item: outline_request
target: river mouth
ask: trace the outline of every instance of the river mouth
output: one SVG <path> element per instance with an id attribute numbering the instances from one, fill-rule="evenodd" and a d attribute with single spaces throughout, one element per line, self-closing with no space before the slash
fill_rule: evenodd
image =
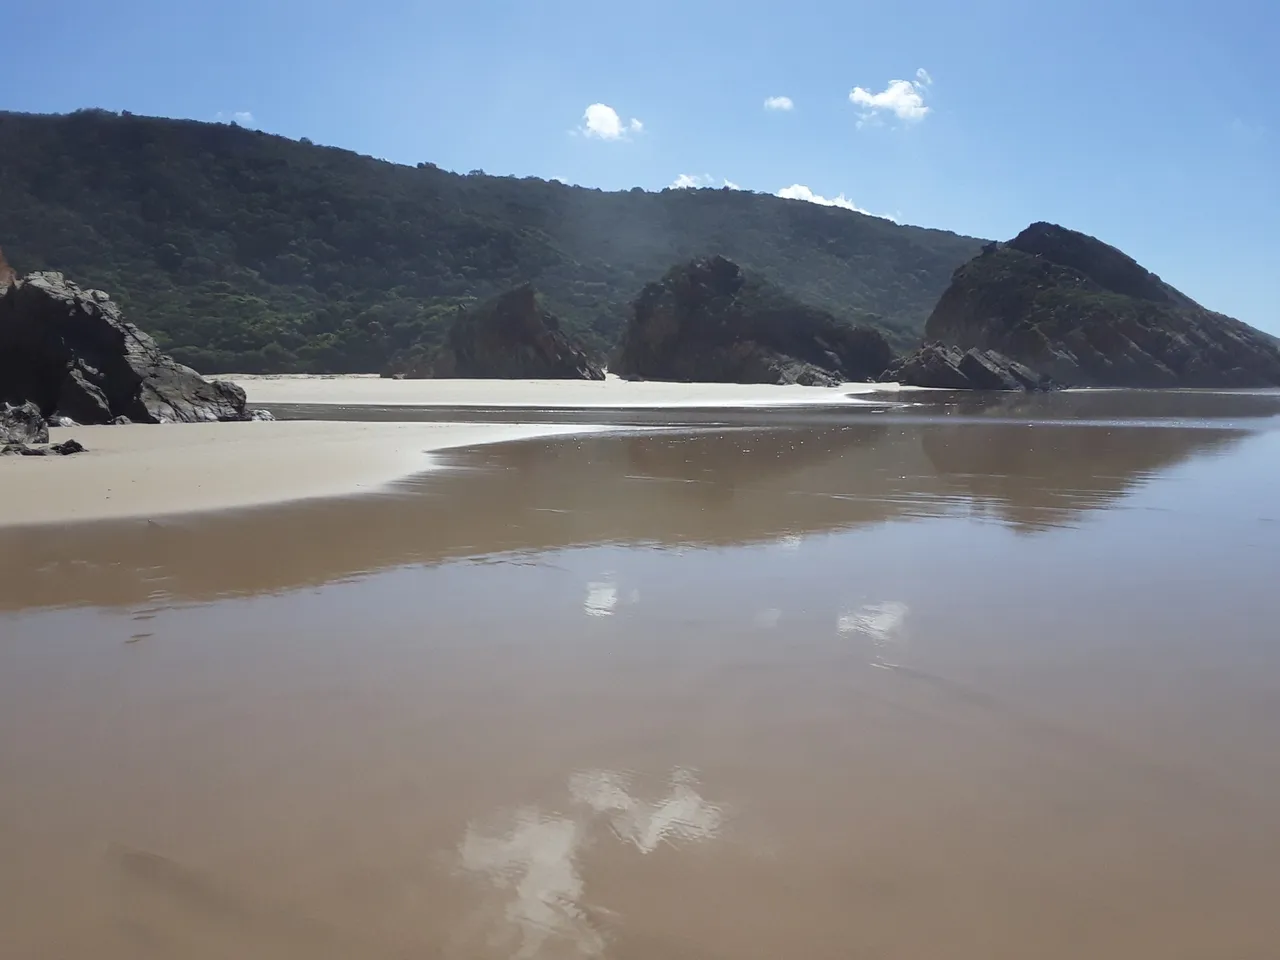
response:
<path id="1" fill-rule="evenodd" d="M 1272 895 L 1280 884 L 1280 651 L 1273 639 L 1280 612 L 1280 514 L 1273 492 L 1280 452 L 1273 395 L 1093 393 L 984 402 L 928 394 L 864 409 L 610 414 L 613 433 L 477 447 L 444 455 L 444 467 L 379 493 L 201 515 L 0 530 L 0 925 L 14 957 L 331 957 L 569 958 L 944 956 L 949 958 L 1269 956 L 1280 936 Z M 386 419 L 460 415 L 393 410 Z M 370 407 L 327 415 L 378 418 Z"/>

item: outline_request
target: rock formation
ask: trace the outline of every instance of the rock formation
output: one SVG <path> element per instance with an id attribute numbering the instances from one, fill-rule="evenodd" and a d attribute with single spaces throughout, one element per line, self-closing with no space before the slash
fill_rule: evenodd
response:
<path id="1" fill-rule="evenodd" d="M 1118 250 L 1090 236 L 1047 223 L 1035 223 L 1006 244 L 989 249 L 959 268 L 926 324 L 926 338 L 967 349 L 995 350 L 1065 385 L 1112 387 L 1255 387 L 1280 385 L 1280 342 L 1246 324 L 1200 306 Z"/>
<path id="2" fill-rule="evenodd" d="M 1056 385 L 1050 379 L 995 351 L 971 348 L 967 351 L 941 344 L 926 344 L 919 351 L 898 359 L 881 375 L 880 380 L 912 386 L 964 390 L 1039 391 L 1054 389 Z"/>
<path id="3" fill-rule="evenodd" d="M 48 426 L 39 409 L 30 402 L 18 405 L 0 404 L 0 445 L 13 444 L 47 443 L 49 439 Z"/>
<path id="4" fill-rule="evenodd" d="M 615 366 L 618 374 L 627 378 L 680 381 L 837 385 L 842 382 L 874 379 L 892 360 L 892 351 L 884 337 L 875 329 L 851 326 L 820 309 L 797 302 L 764 281 L 748 275 L 735 263 L 718 255 L 672 267 L 661 280 L 647 284 L 634 303 L 633 315 L 624 331 Z"/>
<path id="5" fill-rule="evenodd" d="M 0 289 L 0 400 L 17 403 L 33 402 L 45 419 L 62 416 L 83 424 L 106 424 L 124 416 L 134 422 L 244 420 L 246 394 L 232 382 L 209 381 L 161 352 L 154 340 L 124 319 L 118 307 L 101 291 L 83 290 L 57 273 L 34 273 Z"/>
<path id="6" fill-rule="evenodd" d="M 539 307 L 533 286 L 525 284 L 475 306 L 461 310 L 449 329 L 445 343 L 439 350 L 414 356 L 413 352 L 392 362 L 387 373 L 392 376 L 450 378 L 604 380 L 604 371 L 561 329 L 558 318 Z"/>

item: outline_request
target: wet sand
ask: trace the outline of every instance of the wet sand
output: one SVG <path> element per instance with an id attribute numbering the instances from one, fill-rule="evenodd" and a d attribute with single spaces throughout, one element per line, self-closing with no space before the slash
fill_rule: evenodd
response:
<path id="1" fill-rule="evenodd" d="M 0 530 L 0 920 L 7 956 L 79 958 L 622 958 L 936 958 L 975 960 L 1271 957 L 1280 936 L 1273 895 L 1280 886 L 1280 650 L 1274 642 L 1280 526 L 1273 489 L 1280 451 L 1275 399 L 1153 401 L 1139 394 L 1108 407 L 1062 398 L 968 409 L 947 403 L 842 418 L 797 411 L 790 423 L 738 414 L 672 431 L 527 440 L 446 452 L 435 471 L 367 494 L 200 515 Z"/>

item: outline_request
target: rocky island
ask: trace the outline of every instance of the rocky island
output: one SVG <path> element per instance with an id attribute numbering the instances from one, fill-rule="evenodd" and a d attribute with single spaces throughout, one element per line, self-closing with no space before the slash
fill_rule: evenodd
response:
<path id="1" fill-rule="evenodd" d="M 1088 387 L 1187 388 L 1248 388 L 1280 385 L 1280 342 L 1249 325 L 1201 306 L 1117 249 L 1082 233 L 1044 222 L 1033 224 L 1005 245 L 989 244 L 976 258 L 959 267 L 925 325 L 925 339 L 965 350 L 995 351 L 1063 385 Z"/>
<path id="2" fill-rule="evenodd" d="M 759 383 L 835 386 L 842 382 L 873 379 L 889 365 L 894 353 L 879 330 L 847 324 L 822 309 L 800 303 L 762 279 L 747 274 L 736 263 L 717 255 L 672 267 L 660 280 L 647 284 L 637 298 L 616 355 L 615 370 L 623 378 L 694 382 Z"/>
<path id="3" fill-rule="evenodd" d="M 445 343 L 439 349 L 416 347 L 393 359 L 386 372 L 390 376 L 417 378 L 529 379 L 604 380 L 604 372 L 579 344 L 562 331 L 559 318 L 541 308 L 532 285 L 524 284 L 472 307 L 461 308 L 448 330 Z"/>

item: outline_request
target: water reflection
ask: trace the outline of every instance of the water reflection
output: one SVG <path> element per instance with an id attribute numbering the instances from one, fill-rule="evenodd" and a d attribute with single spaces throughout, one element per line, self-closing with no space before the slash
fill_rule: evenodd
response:
<path id="1" fill-rule="evenodd" d="M 1085 512 L 1105 508 L 1154 475 L 1193 456 L 1222 451 L 1248 434 L 1241 430 L 1217 428 L 1001 424 L 971 419 L 894 423 L 884 419 L 869 423 L 781 428 L 723 427 L 698 431 L 513 443 L 454 455 L 451 469 L 406 482 L 385 495 L 309 502 L 206 516 L 0 530 L 0 610 L 83 603 L 136 606 L 140 626 L 168 603 L 318 585 L 406 564 L 606 543 L 701 546 L 777 541 L 794 549 L 806 535 L 912 518 L 958 513 L 984 515 L 1028 532 L 1077 523 Z M 620 601 L 617 586 L 602 578 L 587 585 L 583 609 L 590 615 L 608 615 Z"/>
<path id="2" fill-rule="evenodd" d="M 588 900 L 580 863 L 585 846 L 603 840 L 602 829 L 643 856 L 665 845 L 673 846 L 715 838 L 723 822 L 723 812 L 700 795 L 695 774 L 679 768 L 671 774 L 667 795 L 653 802 L 636 797 L 630 775 L 610 770 L 581 771 L 568 778 L 569 813 L 548 813 L 535 806 L 525 806 L 498 817 L 486 827 L 471 823 L 459 846 L 458 861 L 463 870 L 490 888 L 453 942 L 453 951 L 460 957 L 492 952 L 521 960 L 570 956 L 589 958 L 604 956 L 607 940 L 602 928 L 619 918 Z"/>

